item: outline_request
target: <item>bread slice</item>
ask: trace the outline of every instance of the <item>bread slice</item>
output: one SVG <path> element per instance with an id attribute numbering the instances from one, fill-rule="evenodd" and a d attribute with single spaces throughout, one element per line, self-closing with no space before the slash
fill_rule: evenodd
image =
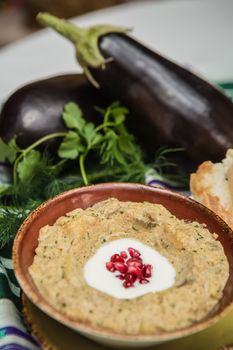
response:
<path id="1" fill-rule="evenodd" d="M 219 163 L 213 163 L 210 161 L 206 161 L 199 166 L 196 173 L 191 174 L 190 181 L 190 189 L 192 194 L 195 199 L 206 206 L 212 210 L 217 214 L 233 229 L 233 149 L 229 149 L 226 154 L 226 157 Z"/>

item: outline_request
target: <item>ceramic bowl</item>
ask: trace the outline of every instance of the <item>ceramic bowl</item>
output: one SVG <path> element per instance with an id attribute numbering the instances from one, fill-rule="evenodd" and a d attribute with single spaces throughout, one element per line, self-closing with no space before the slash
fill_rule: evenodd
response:
<path id="1" fill-rule="evenodd" d="M 106 183 L 75 189 L 61 194 L 46 202 L 36 209 L 25 221 L 18 232 L 13 245 L 13 260 L 15 272 L 18 281 L 24 292 L 31 301 L 44 312 L 58 321 L 91 339 L 111 347 L 128 347 L 135 348 L 151 346 L 157 344 L 189 335 L 202 330 L 210 326 L 216 322 L 233 308 L 233 233 L 230 229 L 220 218 L 207 208 L 191 199 L 174 192 L 158 188 L 151 187 L 139 184 L 123 183 Z M 223 296 L 214 309 L 205 318 L 189 327 L 176 331 L 146 335 L 132 335 L 118 334 L 105 329 L 96 328 L 89 324 L 84 322 L 76 321 L 70 319 L 50 305 L 40 294 L 33 282 L 28 271 L 29 266 L 32 264 L 38 242 L 39 229 L 47 224 L 52 225 L 59 217 L 76 208 L 86 208 L 100 201 L 114 197 L 122 201 L 136 201 L 141 202 L 145 201 L 162 204 L 177 217 L 206 224 L 210 232 L 216 232 L 223 247 L 229 263 L 230 269 L 230 275 L 223 292 Z"/>

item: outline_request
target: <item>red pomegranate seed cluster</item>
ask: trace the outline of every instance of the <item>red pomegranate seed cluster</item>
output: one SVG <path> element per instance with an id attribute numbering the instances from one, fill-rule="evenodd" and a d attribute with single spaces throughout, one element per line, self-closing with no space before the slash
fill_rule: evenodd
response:
<path id="1" fill-rule="evenodd" d="M 113 272 L 117 272 L 121 273 L 115 276 L 123 281 L 123 285 L 125 288 L 134 287 L 134 283 L 138 280 L 140 284 L 145 284 L 149 283 L 149 279 L 152 275 L 152 271 L 153 267 L 149 264 L 144 264 L 141 258 L 141 254 L 136 249 L 132 248 L 128 248 L 128 253 L 125 251 L 120 252 L 120 254 L 112 254 L 110 261 L 106 263 L 106 267 L 108 271 Z"/>

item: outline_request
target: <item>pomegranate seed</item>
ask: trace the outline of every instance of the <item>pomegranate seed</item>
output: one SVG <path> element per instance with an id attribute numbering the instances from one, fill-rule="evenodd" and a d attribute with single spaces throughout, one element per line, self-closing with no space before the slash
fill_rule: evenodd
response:
<path id="1" fill-rule="evenodd" d="M 130 255 L 132 258 L 136 258 L 140 257 L 141 254 L 135 249 L 133 248 L 128 248 L 128 251 Z"/>
<path id="2" fill-rule="evenodd" d="M 123 274 L 119 274 L 121 275 L 117 275 L 115 276 L 121 280 L 125 280 L 125 275 Z"/>
<path id="3" fill-rule="evenodd" d="M 133 266 L 138 268 L 141 269 L 143 268 L 143 264 L 141 260 L 135 258 L 131 258 L 126 261 L 127 266 Z"/>
<path id="4" fill-rule="evenodd" d="M 111 262 L 120 262 L 124 263 L 124 259 L 122 259 L 122 258 L 119 254 L 115 254 L 111 256 Z"/>
<path id="5" fill-rule="evenodd" d="M 128 258 L 127 257 L 127 253 L 125 251 L 121 251 L 123 252 L 120 252 L 120 256 L 124 259 Z"/>
<path id="6" fill-rule="evenodd" d="M 143 267 L 143 276 L 149 278 L 153 275 L 152 274 L 153 266 L 149 264 L 145 265 Z"/>
<path id="7" fill-rule="evenodd" d="M 132 284 L 136 281 L 137 278 L 138 277 L 129 273 L 126 273 L 125 276 L 125 280 L 126 280 Z"/>
<path id="8" fill-rule="evenodd" d="M 123 282 L 123 286 L 126 288 L 134 287 L 134 285 L 130 282 L 126 280 L 126 281 Z"/>
<path id="9" fill-rule="evenodd" d="M 128 269 L 128 273 L 129 273 L 138 277 L 141 277 L 142 275 L 142 270 L 134 266 L 129 266 Z"/>
<path id="10" fill-rule="evenodd" d="M 115 272 L 116 269 L 115 268 L 114 263 L 110 261 L 111 262 L 107 262 L 106 265 L 107 270 L 109 270 L 111 272 Z"/>
<path id="11" fill-rule="evenodd" d="M 122 273 L 126 273 L 128 269 L 126 265 L 124 263 L 120 262 L 116 262 L 114 265 L 115 269 Z"/>
<path id="12" fill-rule="evenodd" d="M 143 278 L 139 280 L 140 285 L 141 284 L 145 284 L 149 283 L 149 280 Z"/>
<path id="13" fill-rule="evenodd" d="M 148 279 L 152 276 L 153 265 L 147 264 L 143 264 L 140 252 L 133 248 L 128 248 L 129 256 L 127 251 L 122 251 L 118 254 L 113 254 L 110 259 L 110 261 L 106 263 L 106 267 L 111 273 L 116 271 L 121 273 L 114 276 L 123 281 L 123 286 L 126 288 L 134 287 L 135 282 L 139 282 L 141 284 L 146 284 L 150 282 Z"/>

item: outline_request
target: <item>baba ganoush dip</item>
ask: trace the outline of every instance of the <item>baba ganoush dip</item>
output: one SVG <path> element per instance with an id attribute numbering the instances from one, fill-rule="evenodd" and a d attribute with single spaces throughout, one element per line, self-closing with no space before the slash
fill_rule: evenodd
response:
<path id="1" fill-rule="evenodd" d="M 222 292 L 229 276 L 229 264 L 216 234 L 211 234 L 205 226 L 198 223 L 179 220 L 161 205 L 144 202 L 122 202 L 112 198 L 85 209 L 77 209 L 61 217 L 51 226 L 46 226 L 41 229 L 39 235 L 39 241 L 33 263 L 29 270 L 35 284 L 43 297 L 55 308 L 59 310 L 70 318 L 79 320 L 97 327 L 108 329 L 118 333 L 131 334 L 148 334 L 175 330 L 188 326 L 205 317 L 211 310 L 222 296 Z M 169 288 L 159 291 L 147 293 L 138 297 L 125 299 L 119 298 L 92 287 L 85 278 L 85 266 L 101 247 L 114 241 L 128 239 L 136 240 L 153 249 L 166 259 L 174 269 L 175 273 L 174 282 Z M 153 266 L 153 279 L 161 267 L 159 263 Z M 123 282 L 107 270 L 108 274 L 120 284 Z M 131 289 L 144 287 L 138 283 Z M 110 257 L 112 253 L 106 259 L 106 264 Z"/>

